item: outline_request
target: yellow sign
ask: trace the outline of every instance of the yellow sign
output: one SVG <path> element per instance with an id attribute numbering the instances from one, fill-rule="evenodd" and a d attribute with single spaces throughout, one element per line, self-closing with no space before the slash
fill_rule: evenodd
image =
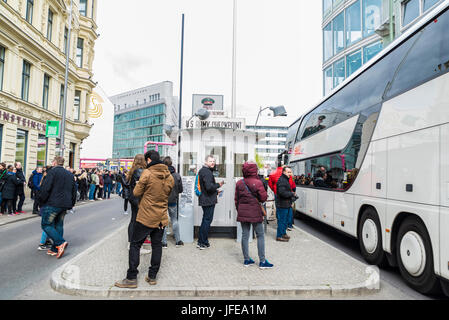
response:
<path id="1" fill-rule="evenodd" d="M 104 103 L 104 101 L 97 93 L 93 92 L 89 97 L 89 101 L 88 114 L 89 118 L 99 118 L 102 116 L 103 112 L 103 108 L 102 103 Z"/>

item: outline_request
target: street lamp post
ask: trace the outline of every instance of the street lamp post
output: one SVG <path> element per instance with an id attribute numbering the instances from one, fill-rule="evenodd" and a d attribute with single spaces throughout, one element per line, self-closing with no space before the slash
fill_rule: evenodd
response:
<path id="1" fill-rule="evenodd" d="M 64 157 L 65 147 L 65 130 L 67 99 L 67 91 L 69 71 L 70 50 L 71 32 L 72 15 L 73 5 L 73 0 L 71 0 L 70 3 L 69 13 L 68 30 L 66 49 L 66 65 L 65 72 L 64 93 L 64 97 L 62 115 L 62 119 L 60 137 L 60 156 Z"/>
<path id="2" fill-rule="evenodd" d="M 270 107 L 262 108 L 261 106 L 256 121 L 255 126 L 256 128 L 261 112 L 267 109 L 270 109 L 272 112 L 273 110 L 273 115 L 274 117 L 283 116 L 287 116 L 287 113 L 284 106 L 273 107 L 271 105 Z"/>

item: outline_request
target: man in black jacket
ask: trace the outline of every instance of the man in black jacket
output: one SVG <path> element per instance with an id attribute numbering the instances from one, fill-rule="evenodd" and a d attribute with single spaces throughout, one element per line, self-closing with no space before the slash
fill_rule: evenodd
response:
<path id="1" fill-rule="evenodd" d="M 278 221 L 277 233 L 276 240 L 279 241 L 288 242 L 290 237 L 286 233 L 288 222 L 288 217 L 291 213 L 292 209 L 292 204 L 297 198 L 296 194 L 292 191 L 291 186 L 289 180 L 293 173 L 290 167 L 287 166 L 283 168 L 281 176 L 277 182 L 276 189 L 277 193 L 276 202 Z"/>
<path id="2" fill-rule="evenodd" d="M 41 227 L 53 241 L 53 247 L 46 253 L 57 258 L 61 258 L 68 244 L 63 237 L 63 224 L 66 211 L 72 209 L 76 202 L 76 190 L 74 176 L 68 171 L 64 169 L 64 158 L 57 156 L 52 163 L 53 167 L 48 173 L 41 187 L 39 194 L 39 200 L 42 207 L 41 211 L 42 217 Z"/>
<path id="3" fill-rule="evenodd" d="M 211 247 L 208 240 L 208 235 L 209 231 L 213 218 L 215 206 L 217 202 L 218 189 L 223 186 L 224 182 L 216 183 L 215 178 L 213 174 L 215 167 L 216 160 L 212 155 L 208 155 L 205 160 L 205 165 L 200 169 L 199 173 L 199 178 L 201 190 L 201 194 L 199 197 L 199 204 L 203 210 L 203 216 L 201 225 L 199 231 L 197 248 L 201 250 Z"/>
<path id="4" fill-rule="evenodd" d="M 20 162 L 15 162 L 16 176 L 20 183 L 17 185 L 16 190 L 15 196 L 13 202 L 13 211 L 20 214 L 25 213 L 22 209 L 25 198 L 24 189 L 25 184 L 26 186 L 26 181 L 21 164 Z M 18 198 L 19 202 L 17 203 Z"/>

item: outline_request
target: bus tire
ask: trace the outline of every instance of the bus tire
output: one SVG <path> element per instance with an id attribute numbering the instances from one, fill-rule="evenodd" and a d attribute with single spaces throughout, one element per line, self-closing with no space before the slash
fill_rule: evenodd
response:
<path id="1" fill-rule="evenodd" d="M 396 251 L 398 266 L 402 276 L 410 287 L 423 294 L 436 294 L 441 293 L 441 287 L 439 279 L 435 276 L 434 269 L 433 254 L 429 235 L 423 223 L 416 217 L 410 216 L 403 221 L 399 228 L 396 244 Z"/>
<path id="2" fill-rule="evenodd" d="M 378 215 L 375 209 L 370 206 L 363 211 L 358 228 L 358 237 L 360 249 L 363 257 L 369 264 L 381 266 L 385 266 L 387 262 L 384 250 L 382 244 L 382 236 L 380 223 Z"/>

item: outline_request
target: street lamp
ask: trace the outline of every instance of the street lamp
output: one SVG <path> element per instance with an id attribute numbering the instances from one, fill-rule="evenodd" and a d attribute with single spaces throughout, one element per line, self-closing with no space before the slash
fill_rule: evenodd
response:
<path id="1" fill-rule="evenodd" d="M 207 109 L 203 108 L 201 108 L 197 110 L 197 112 L 187 121 L 190 122 L 194 117 L 198 117 L 201 120 L 205 120 L 209 118 L 210 114 L 210 113 Z"/>
<path id="2" fill-rule="evenodd" d="M 259 117 L 262 111 L 269 109 L 272 111 L 273 111 L 273 115 L 274 117 L 283 116 L 287 116 L 287 113 L 284 106 L 273 107 L 271 106 L 264 108 L 260 107 L 260 110 L 257 117 L 255 125 L 255 129 L 256 129 Z"/>

